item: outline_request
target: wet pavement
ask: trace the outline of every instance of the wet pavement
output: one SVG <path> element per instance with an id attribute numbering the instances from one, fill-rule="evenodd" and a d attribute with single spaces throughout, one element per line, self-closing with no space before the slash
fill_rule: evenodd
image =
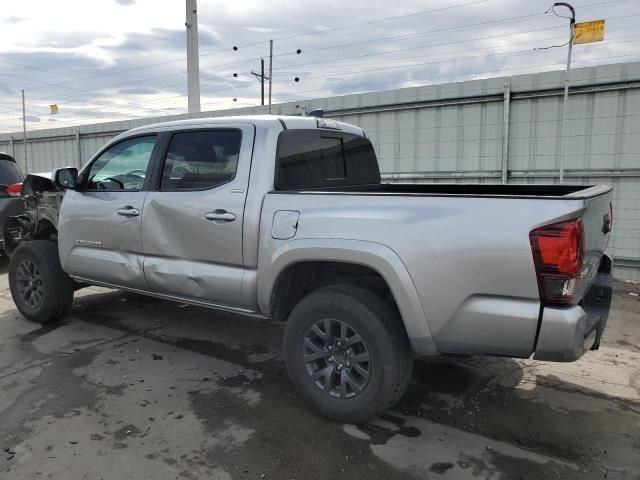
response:
<path id="1" fill-rule="evenodd" d="M 640 297 L 618 291 L 601 350 L 568 365 L 499 358 L 435 358 L 416 362 L 410 391 L 398 406 L 371 424 L 362 426 L 334 423 L 314 414 L 295 393 L 286 376 L 279 352 L 283 325 L 99 288 L 79 291 L 71 315 L 58 324 L 42 327 L 20 317 L 9 298 L 5 261 L 0 266 L 0 446 L 0 479 L 285 479 L 579 479 L 640 479 Z"/>

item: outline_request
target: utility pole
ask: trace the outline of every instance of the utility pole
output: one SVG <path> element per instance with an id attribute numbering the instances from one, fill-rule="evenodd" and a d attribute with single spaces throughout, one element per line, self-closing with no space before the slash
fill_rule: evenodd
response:
<path id="1" fill-rule="evenodd" d="M 265 77 L 264 66 L 264 60 L 265 59 L 261 58 L 261 105 L 264 105 L 265 94 L 264 81 Z"/>
<path id="2" fill-rule="evenodd" d="M 28 173 L 28 169 L 27 144 L 26 121 L 25 95 L 24 89 L 22 89 L 22 109 L 23 131 L 23 139 L 24 157 L 25 173 Z"/>
<path id="3" fill-rule="evenodd" d="M 571 17 L 567 17 L 570 21 L 570 33 L 568 47 L 567 64 L 564 79 L 564 88 L 563 105 L 561 125 L 561 147 L 559 163 L 559 179 L 560 183 L 564 183 L 564 164 L 566 152 L 566 121 L 568 100 L 570 77 L 569 79 L 571 61 L 572 49 L 575 27 L 575 10 L 569 3 L 561 2 L 555 2 L 551 8 L 552 11 L 555 7 L 560 6 L 565 7 L 570 10 Z"/>
<path id="4" fill-rule="evenodd" d="M 263 105 L 264 107 L 265 101 L 265 80 L 271 78 L 266 76 L 265 77 L 264 66 L 264 59 L 262 58 L 260 59 L 261 63 L 261 69 L 260 73 L 256 72 L 252 70 L 251 73 L 260 82 L 261 86 L 261 105 Z"/>
<path id="5" fill-rule="evenodd" d="M 272 97 L 272 78 L 273 56 L 273 40 L 270 40 L 270 51 L 269 72 L 269 96 L 268 94 L 269 102 L 269 113 L 271 113 Z"/>
<path id="6" fill-rule="evenodd" d="M 199 60 L 198 31 L 197 8 L 197 0 L 186 0 L 186 22 L 185 22 L 187 38 L 187 64 L 188 98 L 188 113 L 198 113 L 201 111 L 200 100 Z"/>

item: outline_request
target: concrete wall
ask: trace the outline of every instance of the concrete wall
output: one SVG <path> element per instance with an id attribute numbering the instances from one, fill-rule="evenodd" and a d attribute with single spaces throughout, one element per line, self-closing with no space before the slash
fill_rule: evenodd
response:
<path id="1" fill-rule="evenodd" d="M 273 106 L 273 114 L 299 114 L 304 109 L 324 108 L 326 116 L 362 126 L 367 131 L 376 149 L 384 177 L 391 181 L 424 182 L 467 182 L 552 183 L 558 181 L 561 146 L 560 128 L 563 72 L 541 73 L 408 88 L 286 103 Z M 615 224 L 610 249 L 616 260 L 616 276 L 640 281 L 640 102 L 640 62 L 576 69 L 571 74 L 572 87 L 567 118 L 565 168 L 566 182 L 582 184 L 608 183 L 614 186 Z M 109 139 L 120 132 L 136 126 L 190 116 L 183 115 L 35 131 L 28 133 L 28 171 L 49 171 L 56 167 L 84 163 Z M 0 150 L 12 152 L 24 168 L 22 133 L 0 135 Z M 194 116 L 215 116 L 266 113 L 265 106 L 202 113 Z"/>

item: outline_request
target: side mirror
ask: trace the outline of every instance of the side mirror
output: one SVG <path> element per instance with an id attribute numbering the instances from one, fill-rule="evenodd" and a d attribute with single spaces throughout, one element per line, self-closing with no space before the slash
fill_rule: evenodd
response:
<path id="1" fill-rule="evenodd" d="M 64 190 L 69 189 L 74 190 L 78 188 L 78 169 L 74 167 L 68 167 L 66 168 L 61 168 L 54 171 L 54 182 L 57 187 Z"/>

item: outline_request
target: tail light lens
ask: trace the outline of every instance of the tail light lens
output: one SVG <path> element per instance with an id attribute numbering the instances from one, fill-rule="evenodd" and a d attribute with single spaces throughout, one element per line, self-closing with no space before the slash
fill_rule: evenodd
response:
<path id="1" fill-rule="evenodd" d="M 545 305 L 568 305 L 575 304 L 581 299 L 583 291 L 582 271 L 585 258 L 584 229 L 581 219 L 575 219 L 537 228 L 530 233 L 530 241 L 536 270 L 541 301 Z"/>
<path id="2" fill-rule="evenodd" d="M 14 197 L 18 197 L 21 196 L 22 190 L 22 183 L 13 183 L 15 184 L 8 185 L 5 189 L 5 193 L 10 196 Z"/>

